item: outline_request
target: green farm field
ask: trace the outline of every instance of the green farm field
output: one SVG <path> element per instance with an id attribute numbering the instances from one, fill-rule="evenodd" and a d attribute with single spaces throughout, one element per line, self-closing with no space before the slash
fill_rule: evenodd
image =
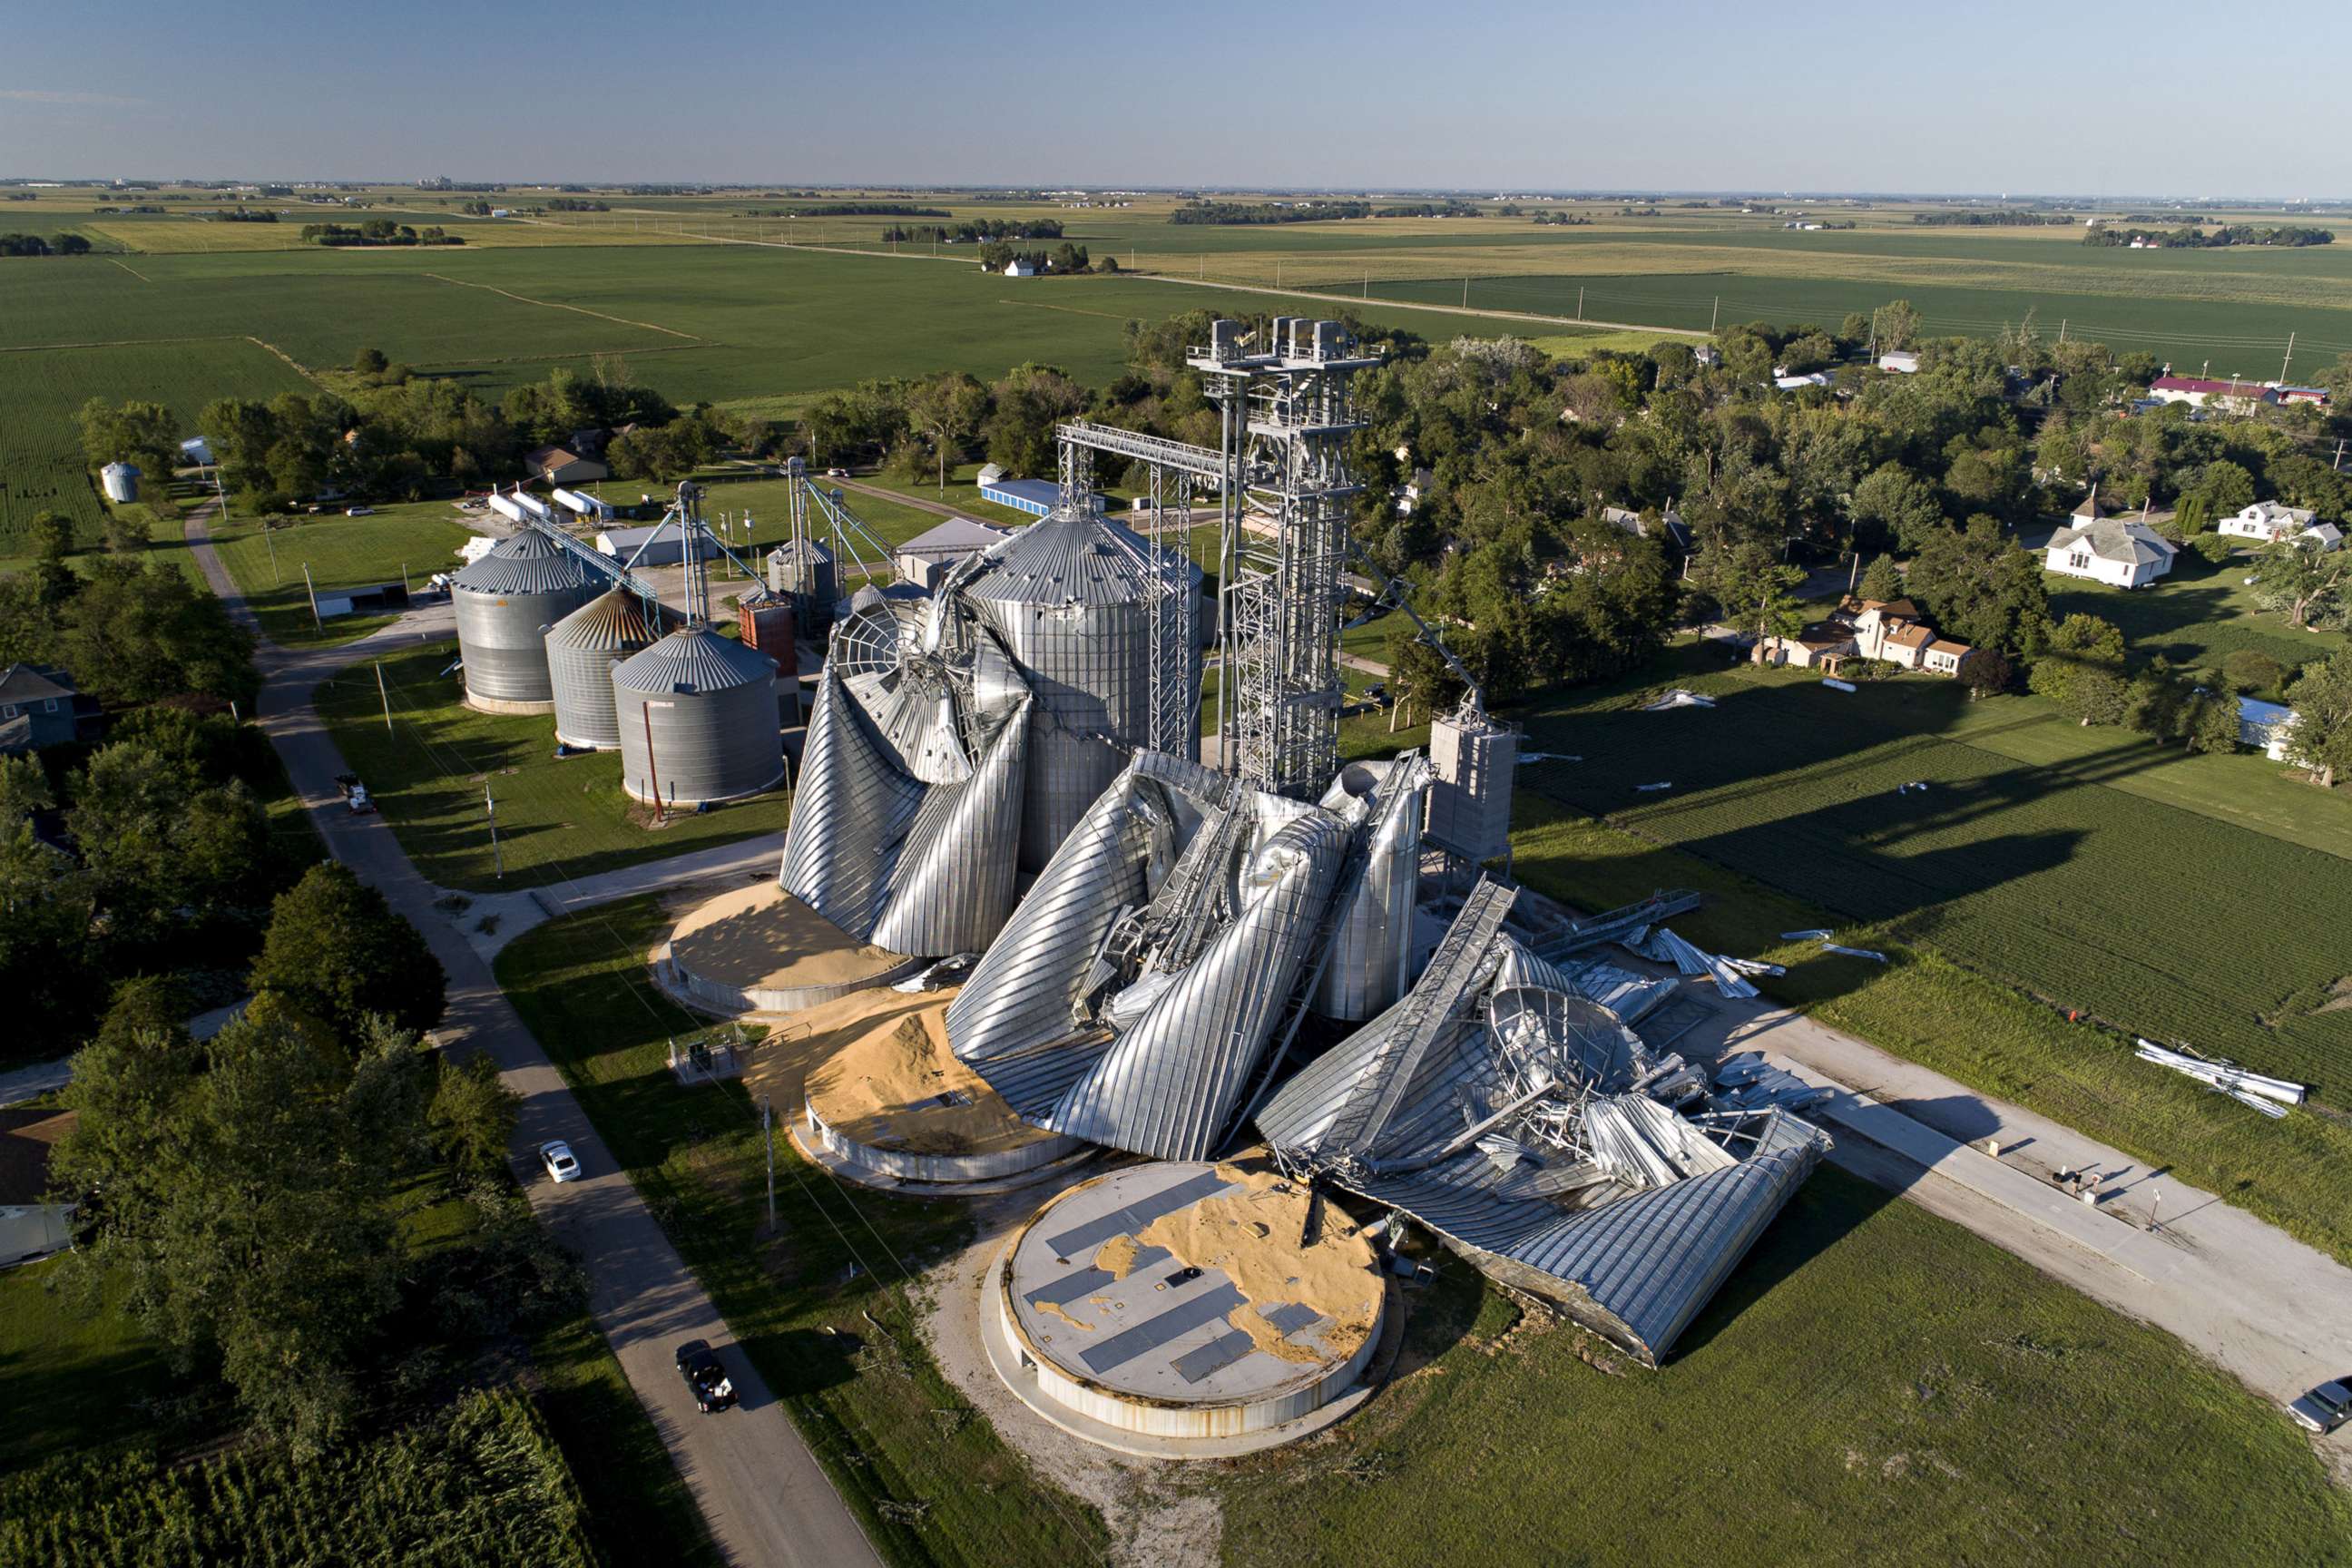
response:
<path id="1" fill-rule="evenodd" d="M 239 336 L 203 342 L 171 342 L 0 353 L 0 558 L 21 555 L 21 531 L 37 512 L 55 510 L 74 519 L 79 537 L 94 538 L 103 517 L 103 504 L 86 469 L 75 416 L 92 395 L 115 402 L 134 398 L 163 402 L 193 429 L 195 414 L 216 396 L 268 397 L 309 388 L 307 381 L 283 360 Z M 7 306 L 0 306 L 0 321 L 14 321 Z"/>
<path id="2" fill-rule="evenodd" d="M 1920 942 L 2026 992 L 2132 1031 L 2317 1084 L 2321 1096 L 2340 1101 L 2352 1085 L 2352 1011 L 2327 1007 L 2329 987 L 2352 970 L 2339 931 L 2352 876 L 2352 811 L 2258 756 L 2192 758 L 2120 731 L 2069 727 L 2038 699 L 2009 696 L 1970 704 L 1955 684 L 1911 677 L 1837 693 L 1801 673 L 1728 668 L 1691 651 L 1674 674 L 1719 700 L 1716 709 L 1640 712 L 1641 691 L 1623 686 L 1537 704 L 1527 716 L 1529 747 L 1582 757 L 1535 764 L 1520 775 L 1526 787 L 1644 837 L 1728 868 L 1900 941 Z M 1644 690 L 1667 679 L 1664 668 L 1643 677 Z"/>
<path id="3" fill-rule="evenodd" d="M 674 815 L 656 828 L 621 794 L 618 753 L 592 753 L 557 760 L 550 717 L 487 715 L 462 705 L 456 676 L 440 673 L 457 658 L 454 641 L 444 639 L 345 668 L 318 691 L 317 705 L 344 757 L 366 784 L 404 848 L 425 878 L 445 888 L 481 892 L 538 887 L 782 829 L 789 819 L 789 795 L 783 790 L 703 813 Z M 496 800 L 500 877 L 489 841 L 483 804 L 486 784 Z M 383 716 L 386 695 L 394 725 L 388 735 Z M 382 668 L 385 696 L 380 696 L 375 674 Z"/>

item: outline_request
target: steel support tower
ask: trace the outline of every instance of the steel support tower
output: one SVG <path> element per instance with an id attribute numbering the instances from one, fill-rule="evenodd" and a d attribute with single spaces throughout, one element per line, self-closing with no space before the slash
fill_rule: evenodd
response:
<path id="1" fill-rule="evenodd" d="M 1187 355 L 1221 410 L 1219 765 L 1256 787 L 1301 797 L 1321 792 L 1336 770 L 1338 722 L 1342 693 L 1338 652 L 1350 505 L 1360 488 L 1349 469 L 1347 444 L 1364 423 L 1353 416 L 1349 384 L 1355 373 L 1380 362 L 1359 354 L 1351 336 L 1339 321 L 1276 316 L 1267 343 L 1248 344 L 1230 320 L 1213 322 L 1210 342 Z"/>

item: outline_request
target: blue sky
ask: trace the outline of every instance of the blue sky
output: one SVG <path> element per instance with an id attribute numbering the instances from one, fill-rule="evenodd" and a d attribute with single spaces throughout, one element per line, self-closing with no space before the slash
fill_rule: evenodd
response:
<path id="1" fill-rule="evenodd" d="M 246 0 L 229 6 L 15 2 L 0 18 L 0 175 L 81 175 L 941 183 L 1297 184 L 1389 187 L 1832 189 L 2300 196 L 2352 194 L 2352 157 L 2338 126 L 2336 68 L 2352 52 L 2352 6 L 2342 4 L 1350 4 L 1018 5 L 893 0 L 677 5 L 416 0 L 360 5 Z"/>

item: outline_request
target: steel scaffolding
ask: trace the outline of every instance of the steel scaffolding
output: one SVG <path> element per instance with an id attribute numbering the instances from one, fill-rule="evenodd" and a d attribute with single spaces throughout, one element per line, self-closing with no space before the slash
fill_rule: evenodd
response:
<path id="1" fill-rule="evenodd" d="M 1359 490 L 1347 461 L 1347 443 L 1364 424 L 1352 416 L 1351 376 L 1380 361 L 1357 354 L 1352 338 L 1340 322 L 1277 316 L 1267 343 L 1252 352 L 1232 321 L 1213 322 L 1212 342 L 1187 356 L 1221 409 L 1219 765 L 1253 785 L 1297 797 L 1319 793 L 1335 770 L 1341 689 L 1338 650 L 1349 505 Z"/>

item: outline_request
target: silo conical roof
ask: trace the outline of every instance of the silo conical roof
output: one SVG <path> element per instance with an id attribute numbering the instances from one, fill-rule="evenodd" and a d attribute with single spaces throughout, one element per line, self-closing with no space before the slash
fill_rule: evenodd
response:
<path id="1" fill-rule="evenodd" d="M 1154 588 L 1149 543 L 1121 524 L 1098 515 L 1061 506 L 1047 517 L 1023 529 L 990 553 L 991 567 L 970 581 L 962 591 L 971 599 L 1000 603 L 1048 604 L 1132 604 L 1148 599 Z"/>
<path id="2" fill-rule="evenodd" d="M 488 595 L 524 595 L 555 593 L 581 586 L 588 581 L 587 569 L 545 534 L 530 528 L 509 538 L 459 572 L 452 580 L 454 587 Z"/>
<path id="3" fill-rule="evenodd" d="M 676 630 L 618 666 L 614 672 L 614 686 L 640 693 L 657 694 L 713 692 L 772 680 L 777 666 L 769 656 L 720 635 L 709 626 L 698 625 Z"/>
<path id="4" fill-rule="evenodd" d="M 587 651 L 620 652 L 642 649 L 678 625 L 677 614 L 665 606 L 660 608 L 658 626 L 648 616 L 642 597 L 617 586 L 569 615 L 549 631 L 548 645 Z"/>

